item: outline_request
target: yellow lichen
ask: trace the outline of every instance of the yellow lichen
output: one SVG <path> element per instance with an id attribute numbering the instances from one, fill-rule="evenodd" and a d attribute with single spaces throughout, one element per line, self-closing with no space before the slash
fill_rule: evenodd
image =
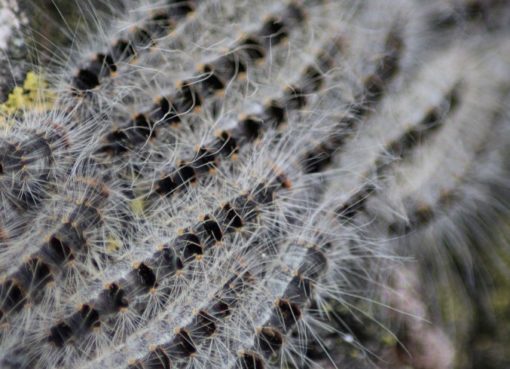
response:
<path id="1" fill-rule="evenodd" d="M 49 89 L 46 81 L 43 75 L 31 71 L 27 73 L 23 86 L 17 86 L 13 89 L 4 103 L 0 104 L 0 125 L 9 125 L 9 120 L 5 117 L 7 117 L 23 110 L 31 110 L 44 111 L 50 109 L 54 101 L 54 94 Z"/>

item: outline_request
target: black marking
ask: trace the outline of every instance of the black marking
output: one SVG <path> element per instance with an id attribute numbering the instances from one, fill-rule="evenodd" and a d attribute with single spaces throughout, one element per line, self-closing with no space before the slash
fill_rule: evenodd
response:
<path id="1" fill-rule="evenodd" d="M 188 331 L 192 340 L 197 342 L 211 336 L 216 332 L 217 328 L 213 317 L 206 312 L 201 309 L 196 316 L 195 314 L 192 324 L 191 322 L 187 328 L 186 326 L 186 331 Z"/>
<path id="2" fill-rule="evenodd" d="M 3 311 L 12 311 L 10 310 L 18 311 L 26 302 L 26 298 L 24 292 L 15 280 L 9 279 L 3 283 L 0 287 L 0 303 Z"/>
<path id="3" fill-rule="evenodd" d="M 216 167 L 218 163 L 217 164 L 216 152 L 213 151 L 205 147 L 200 147 L 197 153 L 192 161 L 194 167 L 198 170 L 208 170 L 212 169 Z"/>
<path id="4" fill-rule="evenodd" d="M 74 77 L 73 82 L 74 87 L 82 91 L 91 90 L 96 87 L 100 84 L 98 75 L 92 71 L 87 69 L 80 69 L 77 75 Z"/>
<path id="5" fill-rule="evenodd" d="M 156 286 L 157 285 L 156 281 L 156 277 L 153 271 L 146 264 L 142 263 L 140 263 L 140 264 L 136 269 L 136 270 L 138 277 L 137 279 L 139 283 L 143 286 L 147 288 L 152 288 Z"/>
<path id="6" fill-rule="evenodd" d="M 167 195 L 173 193 L 177 187 L 177 185 L 173 180 L 171 175 L 170 175 L 160 179 L 157 183 L 157 185 L 156 192 L 161 195 Z"/>
<path id="7" fill-rule="evenodd" d="M 42 251 L 53 263 L 57 265 L 61 265 L 68 261 L 74 258 L 70 248 L 67 244 L 60 239 L 54 235 L 50 237 L 46 247 L 43 247 Z"/>
<path id="8" fill-rule="evenodd" d="M 292 278 L 287 287 L 283 295 L 283 298 L 291 303 L 299 305 L 303 305 L 310 298 L 311 294 L 311 285 L 310 280 L 299 275 Z"/>
<path id="9" fill-rule="evenodd" d="M 184 163 L 179 166 L 179 167 L 173 176 L 173 180 L 177 187 L 196 181 L 196 173 L 194 169 L 191 165 Z"/>
<path id="10" fill-rule="evenodd" d="M 288 33 L 287 28 L 285 24 L 282 20 L 275 17 L 270 17 L 272 18 L 267 19 L 258 33 L 258 36 L 263 39 L 267 47 L 278 44 L 288 37 Z"/>
<path id="11" fill-rule="evenodd" d="M 263 369 L 265 368 L 263 359 L 256 353 L 252 352 L 242 352 L 236 362 L 236 369 Z"/>
<path id="12" fill-rule="evenodd" d="M 195 90 L 191 82 L 183 82 L 181 87 L 177 91 L 173 97 L 171 101 L 171 110 L 174 115 L 181 115 L 186 114 L 190 112 L 195 108 L 201 106 L 201 100 L 199 96 Z M 174 119 L 173 117 L 170 119 Z"/>
<path id="13" fill-rule="evenodd" d="M 158 280 L 165 277 L 173 275 L 179 270 L 183 269 L 184 266 L 182 261 L 179 257 L 174 249 L 167 245 L 160 250 L 156 252 L 148 263 L 150 267 L 154 272 Z"/>
<path id="14" fill-rule="evenodd" d="M 230 231 L 241 228 L 243 225 L 243 221 L 239 214 L 236 211 L 228 202 L 222 207 L 219 218 L 220 220 L 221 218 L 224 225 L 224 228 Z"/>
<path id="15" fill-rule="evenodd" d="M 170 6 L 169 12 L 170 16 L 176 19 L 181 19 L 185 17 L 194 10 L 194 8 L 193 3 L 189 1 L 177 0 L 171 0 L 172 4 Z"/>
<path id="16" fill-rule="evenodd" d="M 255 116 L 249 116 L 239 121 L 238 125 L 233 135 L 240 139 L 242 138 L 248 141 L 252 141 L 259 137 L 261 133 L 262 129 L 263 121 Z"/>
<path id="17" fill-rule="evenodd" d="M 50 331 L 50 335 L 48 337 L 48 341 L 51 342 L 61 349 L 64 345 L 71 337 L 73 333 L 72 328 L 64 322 L 62 322 L 52 327 Z"/>
<path id="18" fill-rule="evenodd" d="M 112 58 L 116 61 L 124 60 L 129 58 L 135 55 L 137 53 L 136 52 L 133 46 L 130 42 L 123 39 L 118 39 L 112 47 L 111 52 Z"/>
<path id="19" fill-rule="evenodd" d="M 142 28 L 137 28 L 133 31 L 131 39 L 133 44 L 136 48 L 144 48 L 149 47 L 154 45 L 155 43 L 152 38 L 150 32 Z"/>
<path id="20" fill-rule="evenodd" d="M 163 348 L 159 347 L 149 353 L 142 361 L 143 365 L 142 366 L 143 369 L 171 369 L 171 362 L 169 356 L 165 352 Z"/>
<path id="21" fill-rule="evenodd" d="M 324 79 L 323 75 L 320 70 L 318 70 L 314 65 L 310 65 L 304 71 L 299 83 L 300 88 L 305 94 L 309 94 L 319 90 L 324 83 Z"/>
<path id="22" fill-rule="evenodd" d="M 235 138 L 230 135 L 227 131 L 222 131 L 219 135 L 216 141 L 215 149 L 222 154 L 226 156 L 230 156 L 237 153 L 239 151 L 239 147 L 237 142 Z"/>
<path id="23" fill-rule="evenodd" d="M 300 307 L 296 304 L 289 301 L 285 299 L 278 299 L 276 302 L 276 306 L 269 320 L 269 325 L 273 326 L 280 330 L 284 333 L 288 332 L 297 322 L 301 317 L 302 313 Z"/>
<path id="24" fill-rule="evenodd" d="M 26 289 L 32 294 L 42 293 L 41 289 L 49 282 L 53 279 L 51 274 L 50 267 L 40 259 L 36 258 L 32 258 L 23 264 L 16 274 L 17 279 L 24 285 Z"/>
<path id="25" fill-rule="evenodd" d="M 303 160 L 303 168 L 305 173 L 317 173 L 321 171 L 329 165 L 332 161 L 335 150 L 323 144 L 318 146 L 306 154 Z"/>
<path id="26" fill-rule="evenodd" d="M 133 128 L 128 131 L 135 136 L 136 142 L 145 142 L 146 139 L 155 135 L 155 131 L 154 131 L 151 123 L 144 114 L 139 113 L 135 116 L 131 122 L 131 127 Z"/>
<path id="27" fill-rule="evenodd" d="M 242 54 L 246 55 L 249 62 L 254 62 L 261 59 L 265 58 L 265 50 L 261 43 L 253 37 L 248 37 L 239 42 L 238 47 Z"/>
<path id="28" fill-rule="evenodd" d="M 304 107 L 307 102 L 305 94 L 299 87 L 295 86 L 288 86 L 284 92 L 284 99 L 285 101 L 284 106 L 289 110 L 296 110 Z"/>
<path id="29" fill-rule="evenodd" d="M 171 108 L 169 101 L 164 97 L 160 97 L 153 107 L 151 111 L 149 112 L 150 120 L 154 122 L 158 122 L 160 121 L 164 123 L 169 125 L 176 124 L 180 123 L 180 119 L 177 115 L 170 112 Z"/>
<path id="30" fill-rule="evenodd" d="M 109 54 L 105 55 L 105 54 L 98 53 L 90 63 L 87 69 L 95 74 L 100 77 L 105 77 L 116 71 L 117 67 L 111 55 Z"/>
<path id="31" fill-rule="evenodd" d="M 226 317 L 231 313 L 230 309 L 230 305 L 226 302 L 222 300 L 218 300 L 209 310 L 210 314 L 217 319 L 222 319 Z"/>
<path id="32" fill-rule="evenodd" d="M 175 338 L 169 343 L 161 346 L 164 351 L 172 358 L 185 358 L 190 356 L 197 351 L 195 345 L 187 331 L 183 329 L 179 329 L 177 333 Z"/>
<path id="33" fill-rule="evenodd" d="M 269 327 L 262 327 L 258 332 L 256 339 L 256 345 L 259 351 L 263 356 L 267 358 L 279 352 L 283 344 L 283 335 L 276 328 L 267 326 Z"/>
<path id="34" fill-rule="evenodd" d="M 240 74 L 246 72 L 247 68 L 246 64 L 235 53 L 231 53 L 220 57 L 211 63 L 211 67 L 219 77 L 220 77 L 225 81 L 229 81 L 235 78 Z"/>
<path id="35" fill-rule="evenodd" d="M 100 323 L 98 311 L 87 304 L 83 304 L 78 312 L 77 312 L 69 319 L 68 323 L 72 330 L 72 335 L 77 337 L 90 331 L 94 327 L 99 327 Z"/>
<path id="36" fill-rule="evenodd" d="M 177 237 L 175 241 L 175 249 L 183 255 L 184 260 L 186 260 L 197 255 L 203 255 L 203 248 L 200 240 L 198 236 L 192 233 L 185 233 Z"/>
<path id="37" fill-rule="evenodd" d="M 264 110 L 264 117 L 263 119 L 264 123 L 267 127 L 276 128 L 280 126 L 286 119 L 286 111 L 276 100 L 272 100 L 267 105 Z"/>
<path id="38" fill-rule="evenodd" d="M 220 226 L 216 220 L 207 215 L 205 216 L 203 221 L 199 222 L 194 228 L 195 231 L 200 237 L 207 246 L 213 245 L 215 243 L 222 240 L 223 236 L 223 232 Z"/>
<path id="39" fill-rule="evenodd" d="M 374 186 L 370 185 L 367 185 L 350 197 L 341 207 L 336 210 L 336 213 L 341 217 L 345 219 L 351 219 L 357 214 L 365 208 L 366 201 L 375 190 Z"/>
<path id="40" fill-rule="evenodd" d="M 127 299 L 125 296 L 126 294 L 124 290 L 120 288 L 118 284 L 112 282 L 107 288 L 102 291 L 97 300 L 97 308 L 102 314 L 106 314 L 114 312 L 118 312 L 120 309 L 128 307 L 129 304 Z"/>
<path id="41" fill-rule="evenodd" d="M 175 26 L 167 12 L 161 11 L 153 15 L 147 23 L 146 26 L 147 31 L 154 37 L 152 38 L 157 38 L 165 36 L 169 31 L 175 27 Z"/>
<path id="42" fill-rule="evenodd" d="M 199 89 L 202 95 L 202 98 L 206 98 L 208 96 L 213 94 L 218 91 L 222 90 L 225 86 L 225 82 L 221 80 L 221 79 L 210 65 L 205 65 L 203 68 L 203 76 L 200 76 L 199 85 L 198 89 Z"/>

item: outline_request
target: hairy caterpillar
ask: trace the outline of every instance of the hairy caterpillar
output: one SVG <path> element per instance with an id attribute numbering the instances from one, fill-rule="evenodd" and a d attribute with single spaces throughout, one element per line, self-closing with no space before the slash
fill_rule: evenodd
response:
<path id="1" fill-rule="evenodd" d="M 0 147 L 0 366 L 8 368 L 220 368 L 245 369 L 342 366 L 348 355 L 337 353 L 330 334 L 363 350 L 362 335 L 343 331 L 350 326 L 336 327 L 337 304 L 356 310 L 355 301 L 383 301 L 402 256 L 426 260 L 449 251 L 420 250 L 415 244 L 426 233 L 435 241 L 460 234 L 465 212 L 480 203 L 491 213 L 491 195 L 505 193 L 508 163 L 502 159 L 507 148 L 509 66 L 506 18 L 510 9 L 499 0 L 488 5 L 467 0 L 425 3 L 415 0 L 392 0 L 390 6 L 375 0 L 352 1 L 300 0 L 274 3 L 269 1 L 123 0 L 110 5 L 102 17 L 92 2 L 81 9 L 95 27 L 86 28 L 88 40 L 73 39 L 68 58 L 55 53 L 46 74 L 54 102 L 44 111 L 26 108 L 4 118 L 11 123 L 1 130 Z M 473 251 L 458 246 L 457 254 L 468 259 Z M 392 326 L 393 320 L 377 312 L 382 325 Z M 366 356 L 355 365 L 367 367 L 375 363 Z M 451 150 L 444 159 L 438 153 L 447 146 Z M 441 217 L 449 219 L 449 227 L 439 225 Z M 311 346 L 323 353 L 313 357 Z"/>

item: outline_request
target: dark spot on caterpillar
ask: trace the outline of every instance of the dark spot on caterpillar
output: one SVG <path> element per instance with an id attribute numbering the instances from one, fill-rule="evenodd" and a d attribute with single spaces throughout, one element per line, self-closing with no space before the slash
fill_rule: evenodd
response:
<path id="1" fill-rule="evenodd" d="M 292 278 L 287 287 L 283 295 L 286 300 L 292 303 L 299 304 L 303 304 L 310 298 L 311 294 L 311 285 L 310 280 L 299 275 Z"/>
<path id="2" fill-rule="evenodd" d="M 161 347 L 157 347 L 152 351 L 150 351 L 148 355 L 141 361 L 143 362 L 142 369 L 171 369 L 171 363 L 169 358 L 165 352 Z"/>
<path id="3" fill-rule="evenodd" d="M 146 30 L 142 28 L 137 28 L 133 31 L 132 36 L 132 41 L 134 46 L 137 47 L 143 48 L 148 47 L 155 44 L 149 32 Z"/>
<path id="4" fill-rule="evenodd" d="M 301 89 L 296 86 L 289 86 L 285 88 L 284 95 L 284 101 L 285 99 L 284 106 L 289 110 L 294 110 L 302 108 L 306 105 L 307 101 L 306 102 L 306 97 Z"/>
<path id="5" fill-rule="evenodd" d="M 336 210 L 336 213 L 341 217 L 346 219 L 350 219 L 354 217 L 358 213 L 363 210 L 366 202 L 371 193 L 375 191 L 374 187 L 368 184 L 355 194 L 348 199 L 345 204 Z"/>
<path id="6" fill-rule="evenodd" d="M 9 279 L 3 283 L 0 288 L 0 302 L 3 310 L 6 311 L 14 310 L 16 311 L 20 309 L 26 302 L 25 295 L 20 286 L 12 279 Z"/>
<path id="7" fill-rule="evenodd" d="M 198 340 L 206 338 L 212 336 L 215 332 L 217 328 L 214 322 L 214 318 L 204 311 L 200 310 L 197 315 L 195 315 L 193 322 L 185 329 L 190 332 L 190 335 L 193 340 Z"/>
<path id="8" fill-rule="evenodd" d="M 132 130 L 135 136 L 141 139 L 145 140 L 146 138 L 155 136 L 155 131 L 153 131 L 151 122 L 147 118 L 144 114 L 139 113 L 135 116 L 131 122 Z"/>
<path id="9" fill-rule="evenodd" d="M 295 3 L 291 3 L 289 4 L 288 4 L 283 15 L 282 16 L 283 21 L 287 24 L 298 23 L 300 23 L 304 21 L 306 17 L 305 10 L 297 4 Z"/>
<path id="10" fill-rule="evenodd" d="M 314 149 L 306 154 L 303 160 L 303 164 L 304 172 L 308 174 L 311 173 L 316 173 L 320 172 L 328 166 L 332 161 L 334 151 L 328 147 L 324 145 L 320 145 Z"/>
<path id="11" fill-rule="evenodd" d="M 230 308 L 229 304 L 222 300 L 218 300 L 209 310 L 209 311 L 213 317 L 220 319 L 224 318 L 229 315 L 230 315 Z"/>
<path id="12" fill-rule="evenodd" d="M 194 182 L 196 179 L 196 173 L 194 169 L 191 165 L 187 164 L 182 164 L 177 170 L 173 176 L 173 179 L 177 187 L 186 184 L 190 182 Z"/>
<path id="13" fill-rule="evenodd" d="M 216 241 L 220 241 L 223 237 L 222 231 L 218 223 L 213 219 L 212 219 L 208 216 L 206 216 L 206 217 L 202 223 L 202 225 L 204 228 L 209 237 L 215 240 Z"/>
<path id="14" fill-rule="evenodd" d="M 123 153 L 127 151 L 128 149 L 129 138 L 124 130 L 117 129 L 105 135 L 105 141 L 109 143 L 104 145 L 100 148 L 99 152 L 107 152 L 111 155 L 118 155 Z"/>
<path id="15" fill-rule="evenodd" d="M 23 264 L 19 271 L 16 274 L 22 284 L 33 293 L 41 292 L 39 289 L 43 287 L 52 280 L 52 277 L 49 266 L 41 260 L 37 258 L 32 258 Z"/>
<path id="16" fill-rule="evenodd" d="M 269 357 L 274 354 L 278 352 L 281 348 L 283 344 L 283 334 L 273 327 L 267 326 L 268 327 L 263 327 L 259 330 L 256 338 L 256 342 L 258 349 L 265 357 Z"/>
<path id="17" fill-rule="evenodd" d="M 169 344 L 162 345 L 163 350 L 171 357 L 181 358 L 188 357 L 195 353 L 197 351 L 194 343 L 188 333 L 185 329 L 180 329 L 177 333 L 175 338 Z"/>
<path id="18" fill-rule="evenodd" d="M 98 311 L 93 308 L 88 304 L 84 304 L 77 313 L 72 316 L 69 323 L 74 335 L 78 335 L 88 331 L 94 327 L 98 327 L 100 324 Z"/>
<path id="19" fill-rule="evenodd" d="M 275 192 L 279 189 L 286 186 L 285 183 L 285 178 L 282 176 L 277 176 L 275 182 L 274 180 L 268 183 L 259 183 L 253 191 L 252 196 L 254 201 L 258 204 L 264 205 L 270 203 L 274 200 Z"/>
<path id="20" fill-rule="evenodd" d="M 48 338 L 48 341 L 54 343 L 57 347 L 61 348 L 64 344 L 72 335 L 72 331 L 71 327 L 64 322 L 62 322 L 54 326 L 50 329 L 50 334 Z"/>
<path id="21" fill-rule="evenodd" d="M 242 352 L 236 362 L 236 369 L 264 369 L 264 362 L 262 358 L 257 354 L 253 352 Z"/>
<path id="22" fill-rule="evenodd" d="M 55 264 L 59 265 L 64 263 L 69 260 L 73 259 L 73 256 L 71 250 L 67 244 L 54 235 L 48 240 L 47 248 L 43 248 L 43 252 L 47 251 L 48 256 Z"/>
<path id="23" fill-rule="evenodd" d="M 81 91 L 90 90 L 94 88 L 99 85 L 99 78 L 97 74 L 87 69 L 80 69 L 77 75 L 74 77 L 73 82 L 74 87 Z"/>
<path id="24" fill-rule="evenodd" d="M 151 288 L 156 286 L 156 277 L 154 273 L 146 264 L 142 263 L 140 263 L 140 264 L 136 269 L 138 276 L 138 280 L 144 287 Z"/>
<path id="25" fill-rule="evenodd" d="M 173 180 L 171 176 L 166 176 L 158 181 L 157 184 L 156 192 L 161 195 L 165 195 L 173 193 L 177 187 L 177 185 Z"/>
<path id="26" fill-rule="evenodd" d="M 170 16 L 176 19 L 180 19 L 186 16 L 194 10 L 194 8 L 193 4 L 189 1 L 175 0 L 171 0 L 171 3 L 169 11 Z"/>
<path id="27" fill-rule="evenodd" d="M 228 81 L 236 77 L 240 73 L 244 73 L 247 69 L 246 64 L 234 53 L 221 56 L 211 63 L 211 67 L 215 72 L 215 73 L 226 81 Z"/>
<path id="28" fill-rule="evenodd" d="M 224 155 L 229 156 L 238 152 L 239 148 L 235 138 L 234 138 L 226 131 L 222 131 L 216 141 L 215 149 L 216 149 Z"/>
<path id="29" fill-rule="evenodd" d="M 198 170 L 204 169 L 208 170 L 214 168 L 216 165 L 216 153 L 212 151 L 205 147 L 200 147 L 195 157 L 192 162 L 194 167 Z"/>
<path id="30" fill-rule="evenodd" d="M 175 249 L 181 252 L 185 260 L 195 256 L 203 254 L 203 249 L 200 240 L 198 236 L 192 233 L 184 233 L 176 238 L 175 243 Z"/>
<path id="31" fill-rule="evenodd" d="M 147 29 L 155 38 L 164 36 L 173 28 L 173 24 L 168 13 L 164 12 L 159 12 L 154 14 L 149 21 L 146 26 Z"/>
<path id="32" fill-rule="evenodd" d="M 77 252 L 84 249 L 86 246 L 86 242 L 83 236 L 81 231 L 70 222 L 65 222 L 58 230 L 58 231 L 51 236 L 57 239 L 62 243 L 68 246 L 72 250 Z"/>
<path id="33" fill-rule="evenodd" d="M 253 62 L 261 59 L 265 57 L 265 50 L 259 41 L 252 37 L 248 37 L 239 42 L 239 48 L 243 54 L 247 56 L 249 61 Z"/>
<path id="34" fill-rule="evenodd" d="M 314 66 L 310 64 L 305 70 L 300 80 L 299 84 L 301 88 L 304 93 L 311 93 L 315 92 L 319 90 L 323 84 L 324 80 L 322 73 Z"/>
<path id="35" fill-rule="evenodd" d="M 386 40 L 385 49 L 385 54 L 375 74 L 385 83 L 390 79 L 394 77 L 398 71 L 399 67 L 399 61 L 403 47 L 403 41 L 401 37 L 394 31 L 388 35 Z"/>
<path id="36" fill-rule="evenodd" d="M 252 116 L 248 116 L 240 121 L 238 125 L 238 129 L 236 133 L 240 136 L 245 138 L 246 140 L 251 141 L 257 138 L 260 134 L 262 127 L 262 121 L 256 117 Z"/>
<path id="37" fill-rule="evenodd" d="M 122 39 L 118 39 L 112 47 L 111 52 L 112 57 L 116 62 L 122 60 L 124 60 L 131 57 L 135 55 L 135 50 L 130 42 Z"/>
<path id="38" fill-rule="evenodd" d="M 384 81 L 376 74 L 368 76 L 364 83 L 364 90 L 366 95 L 367 103 L 372 104 L 379 100 L 382 95 L 384 91 Z"/>
<path id="39" fill-rule="evenodd" d="M 276 327 L 280 327 L 283 333 L 288 332 L 297 322 L 301 317 L 301 310 L 298 305 L 287 300 L 283 299 L 278 299 L 274 310 L 269 321 L 270 325 Z"/>
<path id="40" fill-rule="evenodd" d="M 150 114 L 150 119 L 155 122 L 161 121 L 167 124 L 179 123 L 180 119 L 177 115 L 170 113 L 170 109 L 171 109 L 169 101 L 165 97 L 160 97 L 154 105 Z"/>
<path id="41" fill-rule="evenodd" d="M 258 36 L 262 38 L 266 43 L 267 46 L 271 45 L 275 45 L 279 43 L 285 39 L 288 35 L 286 27 L 282 20 L 278 19 L 274 17 L 272 17 L 266 20 L 261 29 L 258 33 Z"/>
<path id="42" fill-rule="evenodd" d="M 210 65 L 205 65 L 203 68 L 203 72 L 205 75 L 200 77 L 199 84 L 199 88 L 203 95 L 201 96 L 204 98 L 216 92 L 217 91 L 221 90 L 225 87 L 225 83 L 221 80 L 215 72 Z"/>
<path id="43" fill-rule="evenodd" d="M 155 253 L 151 259 L 150 266 L 154 271 L 158 278 L 167 276 L 175 274 L 175 272 L 182 269 L 183 265 L 182 260 L 178 256 L 174 249 L 169 247 L 170 246 L 166 246 Z"/>
<path id="44" fill-rule="evenodd" d="M 264 110 L 264 124 L 269 127 L 276 128 L 280 126 L 286 119 L 286 113 L 284 108 L 276 101 L 272 99 Z"/>
<path id="45" fill-rule="evenodd" d="M 178 89 L 171 102 L 172 104 L 172 110 L 174 114 L 179 115 L 185 114 L 191 112 L 192 109 L 201 105 L 201 101 L 199 96 L 194 89 L 190 82 L 183 82 L 182 86 Z"/>
<path id="46" fill-rule="evenodd" d="M 240 228 L 243 226 L 243 221 L 237 212 L 233 209 L 229 203 L 227 203 L 222 207 L 221 211 L 221 215 L 220 220 L 221 218 L 225 226 L 224 228 L 229 230 L 227 231 L 231 231 Z"/>
<path id="47" fill-rule="evenodd" d="M 110 54 L 105 55 L 105 54 L 98 53 L 90 63 L 88 69 L 99 77 L 103 77 L 107 76 L 112 72 L 116 72 L 117 68 L 113 59 Z"/>
<path id="48" fill-rule="evenodd" d="M 104 305 L 108 306 L 111 310 L 116 311 L 120 310 L 122 308 L 128 307 L 129 304 L 127 299 L 125 297 L 125 291 L 118 286 L 120 285 L 113 283 L 108 286 L 108 288 L 103 291 L 99 299 L 99 304 L 103 303 Z"/>

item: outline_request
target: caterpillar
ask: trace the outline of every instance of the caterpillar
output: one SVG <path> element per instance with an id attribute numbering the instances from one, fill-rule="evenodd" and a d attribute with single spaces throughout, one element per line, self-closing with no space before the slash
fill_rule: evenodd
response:
<path id="1" fill-rule="evenodd" d="M 128 369 L 221 368 L 228 369 L 378 367 L 448 368 L 454 365 L 456 345 L 448 324 L 429 335 L 425 324 L 412 324 L 414 313 L 441 325 L 436 289 L 452 280 L 456 270 L 440 258 L 453 258 L 461 274 L 477 269 L 478 245 L 465 240 L 481 239 L 508 216 L 508 134 L 510 67 L 507 23 L 510 7 L 502 1 L 453 0 L 424 2 L 416 0 L 341 0 L 236 1 L 198 0 L 119 0 L 71 5 L 79 12 L 77 25 L 56 25 L 68 41 L 50 51 L 32 46 L 41 62 L 30 67 L 46 80 L 33 95 L 45 103 L 13 108 L 13 98 L 2 110 L 0 138 L 0 362 L 1 368 L 124 368 Z M 428 339 L 446 340 L 444 356 L 432 361 L 417 329 Z M 407 272 L 424 294 L 417 297 L 403 287 Z M 26 42 L 41 30 L 26 28 Z M 40 6 L 37 2 L 20 6 L 27 12 Z M 427 278 L 427 268 L 437 271 L 437 278 Z M 495 259 L 501 249 L 487 250 Z M 405 298 L 417 300 L 406 307 Z M 392 343 L 381 344 L 383 335 Z"/>

